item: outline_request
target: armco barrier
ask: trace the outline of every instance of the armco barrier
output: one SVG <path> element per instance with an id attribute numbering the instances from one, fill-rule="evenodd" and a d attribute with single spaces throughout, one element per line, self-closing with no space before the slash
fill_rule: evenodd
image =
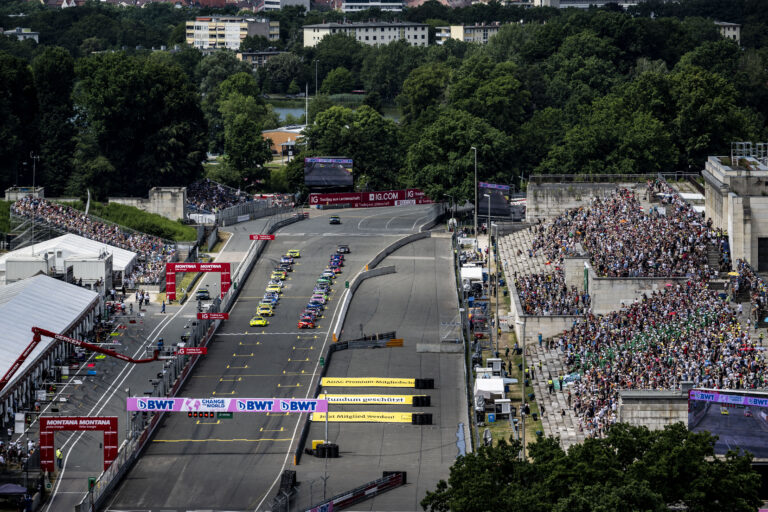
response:
<path id="1" fill-rule="evenodd" d="M 383 478 L 365 484 L 356 488 L 337 495 L 321 503 L 311 506 L 306 512 L 311 512 L 317 510 L 342 510 L 353 505 L 374 497 L 381 493 L 406 484 L 407 482 L 407 473 L 400 471 L 388 471 L 383 473 Z"/>
<path id="2" fill-rule="evenodd" d="M 155 413 L 144 430 L 136 438 L 125 441 L 121 446 L 115 461 L 107 470 L 101 473 L 97 479 L 92 493 L 87 493 L 81 502 L 75 506 L 75 512 L 89 512 L 93 510 L 98 510 L 103 506 L 106 499 L 118 483 L 140 456 L 166 413 Z M 263 251 L 266 241 L 259 241 L 252 245 L 245 258 L 232 277 L 233 286 L 221 301 L 220 311 L 227 311 L 239 292 L 239 287 L 234 283 L 240 283 L 248 276 L 256 261 Z M 196 344 L 197 335 L 191 346 L 207 346 L 221 322 L 217 320 L 202 320 L 197 323 L 196 329 L 200 334 L 200 345 Z M 201 355 L 187 356 L 187 363 L 181 371 L 173 384 L 168 391 L 167 396 L 175 396 L 193 370 Z M 303 215 L 289 218 L 271 224 L 268 229 L 268 233 L 272 233 L 284 226 L 304 219 Z"/>

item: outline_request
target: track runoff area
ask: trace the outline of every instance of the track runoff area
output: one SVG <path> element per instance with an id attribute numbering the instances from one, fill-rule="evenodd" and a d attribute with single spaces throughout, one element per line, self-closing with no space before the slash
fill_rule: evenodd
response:
<path id="1" fill-rule="evenodd" d="M 269 244 L 247 281 L 242 285 L 241 294 L 181 393 L 193 398 L 131 397 L 130 410 L 177 412 L 166 416 L 154 440 L 111 498 L 107 510 L 188 510 L 201 508 L 216 510 L 270 510 L 284 469 L 300 470 L 301 466 L 294 466 L 294 452 L 307 414 L 313 415 L 316 423 L 343 419 L 333 414 L 339 397 L 316 397 L 314 392 L 328 345 L 332 343 L 330 326 L 336 321 L 342 299 L 348 292 L 344 284 L 357 276 L 374 255 L 404 235 L 413 233 L 428 217 L 430 206 L 413 205 L 372 210 L 337 210 L 315 214 L 309 220 L 283 228 Z M 299 330 L 297 322 L 313 296 L 318 295 L 319 276 L 326 270 L 339 245 L 349 245 L 351 253 L 345 255 L 342 269 L 325 292 L 327 299 L 319 310 L 313 328 Z M 264 316 L 265 324 L 253 324 L 258 306 L 264 303 L 265 289 L 277 268 L 292 251 L 295 256 L 273 304 L 272 316 Z M 363 483 L 348 476 L 347 489 Z M 341 224 L 329 224 L 330 216 L 340 216 Z M 207 481 L 205 486 L 190 485 L 195 481 Z M 406 402 L 414 398 L 394 399 Z"/>

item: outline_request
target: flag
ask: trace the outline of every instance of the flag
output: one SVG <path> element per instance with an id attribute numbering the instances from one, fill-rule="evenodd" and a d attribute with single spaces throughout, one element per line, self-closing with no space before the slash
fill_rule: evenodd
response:
<path id="1" fill-rule="evenodd" d="M 91 195 L 90 196 L 90 191 L 91 190 L 87 189 L 87 201 L 85 210 L 85 214 L 88 215 L 89 211 Z"/>

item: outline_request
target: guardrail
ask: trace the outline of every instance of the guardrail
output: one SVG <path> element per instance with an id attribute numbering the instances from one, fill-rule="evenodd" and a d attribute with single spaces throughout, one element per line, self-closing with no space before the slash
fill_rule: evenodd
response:
<path id="1" fill-rule="evenodd" d="M 121 445 L 115 460 L 111 466 L 97 477 L 94 487 L 86 493 L 82 501 L 75 506 L 75 512 L 88 512 L 100 509 L 117 484 L 141 455 L 165 414 L 165 412 L 156 413 L 147 421 L 140 434 L 133 435 Z M 251 245 L 242 263 L 233 275 L 232 280 L 233 286 L 222 299 L 214 299 L 211 312 L 227 311 L 238 295 L 240 287 L 236 285 L 247 278 L 266 245 L 267 241 L 258 241 Z M 169 367 L 171 377 L 168 378 L 166 396 L 175 396 L 193 370 L 201 355 L 178 357 Z M 206 346 L 212 338 L 221 322 L 220 320 L 200 320 L 186 336 L 186 344 L 193 347 Z M 284 226 L 304 219 L 303 214 L 272 223 L 267 230 L 270 234 Z M 164 379 L 164 390 L 166 384 Z"/>
<path id="2" fill-rule="evenodd" d="M 407 484 L 407 473 L 403 471 L 394 471 L 390 472 L 384 472 L 382 478 L 369 482 L 351 490 L 339 494 L 321 503 L 312 506 L 305 512 L 313 512 L 323 510 L 341 510 L 376 496 L 381 493 L 401 486 Z"/>

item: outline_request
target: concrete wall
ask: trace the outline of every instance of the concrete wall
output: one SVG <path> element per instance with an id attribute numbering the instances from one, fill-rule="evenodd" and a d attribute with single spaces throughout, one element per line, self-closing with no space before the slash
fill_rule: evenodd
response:
<path id="1" fill-rule="evenodd" d="M 524 333 L 526 344 L 534 343 L 538 343 L 538 335 L 541 334 L 543 339 L 547 339 L 560 334 L 572 327 L 575 322 L 582 318 L 581 316 L 563 315 L 540 316 L 524 315 L 518 292 L 513 282 L 509 282 L 509 291 L 511 299 L 511 310 L 505 319 L 510 329 L 514 329 L 517 339 L 522 342 Z"/>
<path id="2" fill-rule="evenodd" d="M 588 205 L 593 197 L 600 197 L 608 195 L 620 186 L 635 188 L 637 184 L 597 183 L 575 183 L 561 184 L 551 183 L 543 184 L 529 183 L 527 188 L 526 205 L 526 222 L 532 222 L 561 215 L 565 210 Z"/>
<path id="3" fill-rule="evenodd" d="M 687 394 L 679 391 L 662 391 L 628 390 L 620 392 L 620 397 L 618 409 L 618 420 L 637 426 L 645 426 L 652 430 L 659 430 L 670 424 L 681 422 L 688 424 L 688 407 Z"/>
<path id="4" fill-rule="evenodd" d="M 685 277 L 667 278 L 643 277 L 631 278 L 597 277 L 590 264 L 588 272 L 588 290 L 592 303 L 592 311 L 596 314 L 604 314 L 620 309 L 623 303 L 628 305 L 641 298 L 644 293 L 649 294 L 654 291 L 660 291 L 666 288 L 668 284 L 684 283 L 689 279 Z"/>
<path id="5" fill-rule="evenodd" d="M 172 220 L 184 219 L 186 214 L 186 206 L 187 200 L 186 187 L 155 187 L 149 190 L 149 198 L 108 198 L 108 201 L 135 207 L 147 212 L 157 214 Z"/>
<path id="6" fill-rule="evenodd" d="M 588 268 L 589 260 L 586 254 L 581 256 L 569 256 L 564 259 L 563 269 L 566 285 L 570 287 L 575 286 L 580 291 L 584 291 L 584 272 L 585 268 Z"/>

